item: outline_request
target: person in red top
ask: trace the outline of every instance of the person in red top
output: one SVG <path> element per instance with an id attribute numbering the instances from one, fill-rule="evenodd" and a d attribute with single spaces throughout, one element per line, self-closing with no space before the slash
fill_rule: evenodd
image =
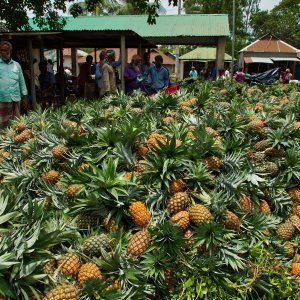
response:
<path id="1" fill-rule="evenodd" d="M 240 83 L 246 82 L 245 81 L 245 77 L 246 79 L 245 73 L 244 73 L 242 68 L 239 68 L 238 72 L 236 72 L 235 76 L 235 80 Z"/>
<path id="2" fill-rule="evenodd" d="M 91 66 L 93 61 L 93 57 L 90 55 L 89 54 L 86 58 L 86 62 L 82 64 L 82 65 L 80 68 L 80 72 L 78 78 L 79 97 L 83 97 L 84 95 L 84 90 L 85 84 L 91 77 Z"/>

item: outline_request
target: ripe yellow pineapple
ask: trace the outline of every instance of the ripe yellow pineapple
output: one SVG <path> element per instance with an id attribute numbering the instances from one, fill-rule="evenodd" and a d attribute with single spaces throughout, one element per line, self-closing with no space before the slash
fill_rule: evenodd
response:
<path id="1" fill-rule="evenodd" d="M 81 286 L 83 285 L 86 280 L 91 279 L 101 279 L 102 277 L 101 271 L 100 270 L 98 266 L 94 263 L 84 263 L 80 268 L 78 275 L 78 285 Z"/>
<path id="2" fill-rule="evenodd" d="M 132 171 L 128 172 L 125 172 L 123 175 L 123 177 L 129 180 L 132 180 L 136 174 L 137 176 L 138 174 L 138 172 Z"/>
<path id="3" fill-rule="evenodd" d="M 67 253 L 61 257 L 58 261 L 58 267 L 62 275 L 69 275 L 75 277 L 77 274 L 79 270 L 81 263 L 80 264 L 80 259 L 78 255 L 74 253 Z"/>
<path id="4" fill-rule="evenodd" d="M 59 145 L 55 146 L 52 150 L 52 153 L 53 157 L 60 160 L 64 159 L 65 156 L 67 152 L 67 148 L 63 145 Z"/>
<path id="5" fill-rule="evenodd" d="M 225 228 L 230 229 L 237 231 L 240 231 L 240 226 L 241 224 L 239 219 L 237 215 L 232 212 L 228 210 L 226 212 L 225 220 L 224 224 Z"/>
<path id="6" fill-rule="evenodd" d="M 181 211 L 171 217 L 171 222 L 175 224 L 179 225 L 181 231 L 186 231 L 189 226 L 190 223 L 189 212 L 185 211 Z"/>
<path id="7" fill-rule="evenodd" d="M 44 300 L 78 300 L 79 298 L 79 292 L 76 287 L 70 284 L 64 283 L 59 285 L 53 289 L 48 293 L 46 295 L 43 299 Z"/>
<path id="8" fill-rule="evenodd" d="M 149 211 L 144 203 L 140 201 L 138 201 L 131 203 L 131 205 L 129 207 L 129 212 L 135 224 L 140 227 L 146 227 L 148 224 L 151 218 L 151 215 Z"/>
<path id="9" fill-rule="evenodd" d="M 280 224 L 276 232 L 279 237 L 284 240 L 290 240 L 294 234 L 295 230 L 295 229 L 292 223 L 288 221 L 284 223 Z"/>
<path id="10" fill-rule="evenodd" d="M 201 204 L 195 204 L 189 208 L 189 213 L 190 219 L 195 225 L 199 225 L 204 223 L 208 223 L 213 220 L 213 217 L 209 210 L 203 205 Z"/>
<path id="11" fill-rule="evenodd" d="M 267 201 L 262 199 L 259 205 L 259 211 L 263 213 L 271 213 L 271 209 Z"/>
<path id="12" fill-rule="evenodd" d="M 204 160 L 205 165 L 206 165 L 209 170 L 216 170 L 220 169 L 220 168 L 222 164 L 222 162 L 220 158 L 216 156 L 208 156 L 210 157 L 206 157 Z"/>
<path id="13" fill-rule="evenodd" d="M 77 127 L 78 126 L 77 122 L 72 121 L 68 120 L 65 120 L 63 123 L 63 125 L 73 129 Z"/>
<path id="14" fill-rule="evenodd" d="M 190 199 L 189 198 L 188 194 L 185 192 L 177 192 L 179 193 L 175 193 L 169 200 L 167 206 L 167 211 L 168 211 L 170 215 L 172 215 L 184 210 L 188 207 Z"/>
<path id="15" fill-rule="evenodd" d="M 143 157 L 146 156 L 149 151 L 149 150 L 146 146 L 142 145 L 138 145 L 140 146 L 137 146 L 136 151 L 139 157 Z"/>
<path id="16" fill-rule="evenodd" d="M 186 183 L 181 179 L 176 179 L 172 181 L 171 182 L 169 188 L 171 193 L 173 194 L 175 193 L 182 192 L 184 191 L 186 187 Z"/>
<path id="17" fill-rule="evenodd" d="M 26 129 L 19 134 L 14 137 L 14 140 L 15 144 L 18 144 L 26 141 L 30 139 L 31 135 L 31 131 L 27 129 Z"/>
<path id="18" fill-rule="evenodd" d="M 194 245 L 195 244 L 195 240 L 194 239 L 192 230 L 188 229 L 184 234 L 184 238 L 186 241 L 185 243 L 187 247 L 190 247 Z"/>
<path id="19" fill-rule="evenodd" d="M 254 119 L 247 124 L 247 128 L 249 131 L 260 132 L 261 132 L 265 125 L 265 122 L 264 121 L 257 118 Z"/>
<path id="20" fill-rule="evenodd" d="M 66 192 L 66 196 L 70 199 L 74 199 L 79 191 L 80 191 L 82 187 L 81 186 L 76 184 L 73 184 L 68 186 Z"/>
<path id="21" fill-rule="evenodd" d="M 300 205 L 295 205 L 292 210 L 292 214 L 297 215 L 299 218 L 300 216 Z"/>
<path id="22" fill-rule="evenodd" d="M 60 178 L 60 174 L 59 172 L 54 170 L 50 170 L 50 171 L 43 173 L 42 176 L 43 180 L 44 180 L 50 183 L 54 184 L 58 182 Z"/>
<path id="23" fill-rule="evenodd" d="M 296 187 L 292 188 L 291 188 L 287 190 L 288 193 L 290 197 L 294 203 L 299 203 L 300 205 L 300 188 Z"/>
<path id="24" fill-rule="evenodd" d="M 175 283 L 174 272 L 172 269 L 165 269 L 164 273 L 165 279 L 165 284 L 168 290 L 173 290 L 176 282 Z"/>
<path id="25" fill-rule="evenodd" d="M 240 206 L 242 211 L 247 212 L 251 212 L 253 209 L 253 204 L 249 196 L 245 195 L 246 194 L 243 194 L 240 199 Z"/>
<path id="26" fill-rule="evenodd" d="M 141 256 L 149 247 L 151 242 L 151 238 L 149 234 L 146 230 L 143 230 L 139 231 L 132 236 L 127 246 L 126 251 L 129 256 L 135 257 L 137 258 Z"/>
<path id="27" fill-rule="evenodd" d="M 157 133 L 151 133 L 147 141 L 147 146 L 151 149 L 156 148 L 154 147 L 159 147 L 157 141 L 159 141 L 164 144 L 165 143 L 167 139 L 164 135 Z"/>
<path id="28" fill-rule="evenodd" d="M 206 130 L 207 135 L 209 135 L 213 137 L 218 137 L 219 135 L 217 131 L 210 127 L 205 127 L 205 132 Z"/>
<path id="29" fill-rule="evenodd" d="M 147 169 L 146 161 L 144 160 L 139 160 L 136 165 L 135 167 L 135 171 L 139 173 L 142 173 L 146 171 Z"/>
<path id="30" fill-rule="evenodd" d="M 296 215 L 291 215 L 289 218 L 289 220 L 298 231 L 300 231 L 300 218 Z"/>
<path id="31" fill-rule="evenodd" d="M 175 118 L 171 116 L 168 116 L 164 118 L 163 119 L 162 121 L 166 124 L 174 123 L 175 122 Z"/>
<path id="32" fill-rule="evenodd" d="M 43 267 L 43 271 L 47 274 L 52 274 L 55 270 L 55 268 L 56 262 L 54 258 L 51 258 Z"/>
<path id="33" fill-rule="evenodd" d="M 78 171 L 81 172 L 83 172 L 89 170 L 90 166 L 88 163 L 83 163 L 78 167 Z"/>
<path id="34" fill-rule="evenodd" d="M 20 122 L 18 123 L 17 123 L 13 125 L 13 129 L 18 133 L 20 133 L 26 129 L 26 125 L 24 123 Z"/>

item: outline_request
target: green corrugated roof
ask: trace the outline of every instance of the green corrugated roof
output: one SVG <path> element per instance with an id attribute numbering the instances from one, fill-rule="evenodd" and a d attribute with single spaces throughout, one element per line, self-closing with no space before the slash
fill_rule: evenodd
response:
<path id="1" fill-rule="evenodd" d="M 218 36 L 229 36 L 229 30 L 228 15 L 198 14 L 193 15 L 167 15 L 156 17 L 156 25 L 148 25 L 146 15 L 107 16 L 85 16 L 74 18 L 70 17 L 66 17 L 67 23 L 63 31 L 98 31 L 113 30 L 118 31 L 127 30 L 131 30 L 143 37 L 173 37 L 186 36 L 190 37 L 197 36 L 205 36 L 209 37 Z M 31 23 L 34 30 L 38 30 L 38 28 Z"/>
<path id="2" fill-rule="evenodd" d="M 203 61 L 216 60 L 216 52 L 217 52 L 215 47 L 199 47 L 179 57 L 180 60 L 198 60 Z M 232 57 L 226 53 L 225 52 L 224 59 L 226 61 L 231 61 L 232 59 Z"/>

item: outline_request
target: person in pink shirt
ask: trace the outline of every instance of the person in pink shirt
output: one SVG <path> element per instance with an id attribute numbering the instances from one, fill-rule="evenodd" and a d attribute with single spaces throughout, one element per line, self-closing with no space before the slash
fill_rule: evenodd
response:
<path id="1" fill-rule="evenodd" d="M 242 68 L 239 68 L 238 72 L 236 72 L 235 76 L 235 80 L 240 83 L 246 82 L 245 81 L 245 73 L 244 73 Z"/>

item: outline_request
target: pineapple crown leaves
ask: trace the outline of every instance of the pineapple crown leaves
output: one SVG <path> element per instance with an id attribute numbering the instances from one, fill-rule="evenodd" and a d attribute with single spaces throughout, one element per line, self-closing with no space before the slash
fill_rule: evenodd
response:
<path id="1" fill-rule="evenodd" d="M 165 277 L 165 270 L 174 266 L 174 260 L 172 260 L 171 256 L 167 255 L 165 252 L 158 250 L 152 250 L 152 252 L 148 251 L 142 255 L 142 261 L 141 263 L 142 267 L 141 267 L 144 272 L 146 277 L 149 278 L 153 279 L 156 283 L 163 284 Z"/>
<path id="2" fill-rule="evenodd" d="M 115 146 L 116 144 L 122 142 L 122 135 L 118 127 L 119 126 L 107 125 L 106 127 L 102 127 L 98 129 L 97 130 L 97 142 L 98 140 L 97 146 L 98 146 L 103 149 L 116 147 Z"/>
<path id="3" fill-rule="evenodd" d="M 20 215 L 20 213 L 16 210 L 15 206 L 17 201 L 11 197 L 2 190 L 1 192 L 0 190 L 0 225 L 4 224 L 8 222 L 13 223 L 15 219 L 17 219 Z"/>
<path id="4" fill-rule="evenodd" d="M 280 177 L 282 181 L 291 182 L 295 182 L 299 183 L 300 181 L 300 153 L 297 146 L 295 146 L 290 149 L 286 151 L 286 155 L 283 161 L 280 162 L 280 172 L 279 177 Z"/>
<path id="5" fill-rule="evenodd" d="M 233 171 L 232 173 L 226 174 L 219 174 L 221 175 L 217 177 L 215 184 L 216 189 L 221 190 L 225 191 L 224 192 L 233 196 L 239 191 L 240 191 L 243 186 L 243 184 L 246 180 L 246 176 L 247 176 L 243 170 L 243 172 L 236 170 L 238 171 Z"/>
<path id="6" fill-rule="evenodd" d="M 157 111 L 160 112 L 164 112 L 168 110 L 176 110 L 178 106 L 179 98 L 181 98 L 177 95 L 172 95 L 165 93 L 161 93 L 163 94 L 158 94 L 155 98 L 155 106 Z"/>
<path id="7" fill-rule="evenodd" d="M 182 158 L 185 151 L 184 146 L 181 141 L 178 143 L 176 138 L 174 134 L 172 137 L 167 137 L 166 141 L 163 142 L 156 138 L 157 146 L 153 146 L 154 150 L 154 151 L 157 155 L 162 156 L 166 159 L 167 158 Z"/>
<path id="8" fill-rule="evenodd" d="M 180 230 L 178 225 L 171 224 L 169 221 L 164 223 L 158 224 L 154 227 L 149 228 L 150 235 L 152 236 L 152 246 L 147 250 L 150 252 L 155 249 L 159 249 L 159 251 L 163 251 L 166 255 L 172 255 L 170 256 L 177 255 L 182 256 L 182 248 L 184 245 L 184 238 L 182 233 Z"/>
<path id="9" fill-rule="evenodd" d="M 242 168 L 245 162 L 245 160 L 242 152 L 240 151 L 238 152 L 233 152 L 225 154 L 222 159 L 222 171 L 231 172 L 235 170 L 240 169 Z"/>
<path id="10" fill-rule="evenodd" d="M 246 215 L 243 219 L 242 226 L 243 230 L 249 237 L 250 246 L 257 242 L 261 240 L 266 240 L 267 238 L 265 234 L 266 231 L 273 230 L 277 229 L 277 226 L 282 222 L 281 218 L 275 216 L 270 214 L 266 214 L 259 212 L 253 212 L 253 213 Z"/>
<path id="11" fill-rule="evenodd" d="M 137 163 L 137 159 L 135 153 L 133 153 L 132 148 L 129 146 L 127 146 L 122 143 L 117 143 L 115 148 L 113 151 L 114 155 L 119 158 L 119 167 L 123 165 L 126 168 L 124 169 L 132 170 L 136 164 Z"/>
<path id="12" fill-rule="evenodd" d="M 16 162 L 5 162 L 7 163 L 3 163 L 0 170 L 0 174 L 4 175 L 3 183 L 6 184 L 14 185 L 19 189 L 25 192 L 29 190 L 35 186 L 35 183 L 38 177 L 38 175 L 33 169 L 18 165 L 18 163 Z"/>
<path id="13" fill-rule="evenodd" d="M 92 278 L 85 281 L 82 288 L 81 292 L 84 297 L 89 297 L 83 299 L 96 299 L 95 296 L 96 295 L 97 299 L 114 300 L 122 300 L 124 299 L 123 294 L 122 292 L 117 290 L 111 289 L 109 289 L 110 284 L 109 282 L 105 280 Z"/>
<path id="14" fill-rule="evenodd" d="M 221 224 L 215 222 L 211 222 L 209 223 L 205 223 L 193 228 L 194 233 L 193 237 L 195 240 L 194 248 L 198 248 L 200 245 L 204 244 L 210 256 L 215 252 L 216 248 L 220 246 L 227 241 L 229 241 L 232 239 L 236 238 L 237 234 L 231 231 L 224 228 Z"/>

